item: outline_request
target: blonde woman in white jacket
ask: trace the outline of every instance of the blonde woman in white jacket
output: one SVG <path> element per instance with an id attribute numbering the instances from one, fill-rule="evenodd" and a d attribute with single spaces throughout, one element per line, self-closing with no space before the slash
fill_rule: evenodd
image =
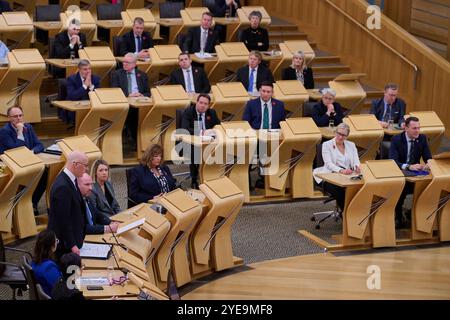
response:
<path id="1" fill-rule="evenodd" d="M 314 177 L 317 183 L 322 186 L 324 190 L 333 196 L 336 200 L 337 204 L 341 211 L 343 210 L 345 202 L 345 189 L 322 180 L 315 174 L 322 173 L 331 173 L 333 172 L 348 175 L 355 173 L 360 174 L 360 163 L 356 145 L 352 142 L 346 140 L 350 132 L 350 128 L 346 123 L 342 123 L 337 126 L 336 131 L 335 138 L 323 143 L 322 146 L 322 157 L 324 162 L 324 166 L 317 168 L 313 171 Z"/>

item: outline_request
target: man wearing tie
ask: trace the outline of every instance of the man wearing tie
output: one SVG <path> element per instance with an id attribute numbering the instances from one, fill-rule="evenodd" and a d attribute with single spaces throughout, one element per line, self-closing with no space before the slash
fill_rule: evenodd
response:
<path id="1" fill-rule="evenodd" d="M 149 58 L 150 56 L 148 49 L 153 47 L 152 37 L 151 37 L 150 33 L 144 31 L 144 20 L 140 17 L 136 17 L 133 22 L 132 30 L 128 32 L 123 35 L 121 44 L 119 52 L 121 56 L 125 56 L 128 53 L 133 53 L 137 54 L 138 58 L 143 59 Z"/>
<path id="2" fill-rule="evenodd" d="M 150 92 L 147 74 L 136 68 L 137 59 L 137 55 L 133 53 L 127 53 L 124 58 L 123 63 L 123 68 L 112 72 L 111 77 L 111 87 L 116 87 L 121 88 L 126 97 L 150 97 Z M 128 115 L 124 127 L 125 132 L 128 138 L 132 140 L 133 143 L 136 143 L 137 136 L 138 110 L 135 108 L 129 108 Z"/>
<path id="3" fill-rule="evenodd" d="M 219 41 L 217 33 L 214 29 L 211 28 L 212 24 L 213 18 L 212 14 L 208 12 L 203 12 L 201 22 L 201 27 L 193 27 L 188 30 L 185 40 L 182 46 L 183 52 L 188 53 L 204 52 L 209 53 L 215 53 L 215 45 L 219 44 Z"/>
<path id="4" fill-rule="evenodd" d="M 251 51 L 249 55 L 248 65 L 245 66 L 237 70 L 236 75 L 236 80 L 242 83 L 249 93 L 253 95 L 257 95 L 262 83 L 265 82 L 273 83 L 274 79 L 271 71 L 263 64 L 261 64 L 262 60 L 262 54 L 258 51 Z"/>
<path id="5" fill-rule="evenodd" d="M 67 78 L 67 100 L 74 101 L 89 100 L 89 97 L 88 93 L 100 87 L 100 78 L 97 76 L 92 74 L 91 66 L 89 60 L 81 59 L 78 64 L 78 72 L 72 75 Z"/>
<path id="6" fill-rule="evenodd" d="M 170 74 L 170 78 L 169 83 L 174 84 L 178 84 L 183 86 L 187 93 L 209 93 L 211 89 L 211 85 L 203 68 L 196 67 L 192 67 L 192 62 L 189 55 L 185 53 L 181 53 L 178 58 L 180 68 L 175 70 Z"/>
<path id="7" fill-rule="evenodd" d="M 52 58 L 67 59 L 72 57 L 75 58 L 79 58 L 78 50 L 84 48 L 86 45 L 86 36 L 80 32 L 80 22 L 74 19 L 71 22 L 67 30 L 57 34 L 54 41 L 53 48 L 53 54 Z"/>
<path id="8" fill-rule="evenodd" d="M 256 130 L 263 129 L 280 129 L 280 121 L 285 121 L 285 108 L 283 102 L 272 98 L 273 94 L 273 84 L 270 82 L 263 82 L 259 88 L 260 97 L 252 100 L 248 101 L 243 115 L 243 120 L 248 121 L 251 127 Z"/>
<path id="9" fill-rule="evenodd" d="M 420 123 L 418 117 L 408 117 L 405 122 L 405 131 L 401 134 L 397 135 L 392 138 L 391 145 L 389 151 L 389 158 L 394 160 L 402 170 L 415 171 L 429 171 L 428 162 L 432 157 L 428 144 L 427 138 L 424 134 L 420 134 Z M 402 207 L 407 194 L 413 193 L 414 189 L 414 184 L 407 182 L 396 206 L 396 223 L 397 227 L 404 227 L 406 222 L 403 216 Z M 421 164 L 421 158 L 426 165 Z"/>
<path id="10" fill-rule="evenodd" d="M 211 98 L 206 94 L 200 94 L 197 98 L 196 104 L 188 107 L 184 110 L 182 118 L 182 128 L 188 131 L 192 135 L 197 135 L 199 136 L 208 135 L 214 127 L 216 125 L 220 124 L 220 121 L 214 109 L 210 109 Z M 198 190 L 198 173 L 199 165 L 195 159 L 200 157 L 194 157 L 195 151 L 192 147 L 190 168 L 191 178 L 191 187 Z"/>
<path id="11" fill-rule="evenodd" d="M 378 120 L 383 128 L 387 128 L 390 120 L 394 123 L 396 123 L 404 129 L 405 123 L 404 117 L 406 108 L 406 103 L 402 99 L 398 98 L 398 85 L 391 83 L 385 86 L 384 93 L 384 98 L 373 101 L 370 113 L 375 115 Z"/>
<path id="12" fill-rule="evenodd" d="M 86 234 L 96 234 L 113 233 L 117 232 L 118 224 L 119 223 L 113 222 L 106 216 L 98 211 L 96 207 L 90 201 L 88 197 L 92 193 L 93 183 L 92 179 L 86 172 L 82 176 L 77 179 L 77 185 L 82 196 L 84 203 L 86 211 Z"/>
<path id="13" fill-rule="evenodd" d="M 38 138 L 31 124 L 24 122 L 24 116 L 23 109 L 19 106 L 15 106 L 7 108 L 7 115 L 10 121 L 4 125 L 0 130 L 0 154 L 7 150 L 24 146 L 31 150 L 35 154 L 41 153 L 45 148 Z M 48 169 L 45 169 L 35 190 L 32 196 L 32 201 L 35 214 L 37 214 L 38 203 L 46 188 Z"/>

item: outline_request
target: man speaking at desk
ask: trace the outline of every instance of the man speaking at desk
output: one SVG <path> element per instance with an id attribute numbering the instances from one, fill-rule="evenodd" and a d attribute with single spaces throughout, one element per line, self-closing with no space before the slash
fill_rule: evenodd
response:
<path id="1" fill-rule="evenodd" d="M 429 171 L 428 162 L 432 157 L 428 144 L 426 135 L 420 134 L 420 123 L 418 117 L 408 117 L 405 122 L 405 132 L 393 137 L 389 151 L 389 158 L 395 161 L 400 168 L 400 169 L 414 172 L 425 171 Z M 405 227 L 406 221 L 402 211 L 404 201 L 407 194 L 413 193 L 414 187 L 412 183 L 407 182 L 396 206 L 396 225 L 398 228 Z M 427 164 L 420 164 L 421 159 Z"/>
<path id="2" fill-rule="evenodd" d="M 7 115 L 10 121 L 5 126 L 0 129 L 0 154 L 7 150 L 24 146 L 31 150 L 36 154 L 41 153 L 44 149 L 43 143 L 41 143 L 33 129 L 32 125 L 24 122 L 24 116 L 23 109 L 19 106 L 14 106 L 7 109 Z M 47 174 L 47 170 L 45 170 L 32 196 L 32 201 L 35 214 L 37 213 L 37 205 L 46 188 Z"/>

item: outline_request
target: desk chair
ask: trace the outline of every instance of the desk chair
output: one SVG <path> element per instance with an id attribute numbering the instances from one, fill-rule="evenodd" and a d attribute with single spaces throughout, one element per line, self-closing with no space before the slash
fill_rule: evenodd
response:
<path id="1" fill-rule="evenodd" d="M 9 286 L 13 291 L 13 300 L 16 300 L 16 296 L 22 296 L 22 291 L 27 291 L 27 278 L 24 269 L 20 265 L 9 262 L 6 261 L 6 256 L 5 252 L 8 251 L 18 252 L 27 254 L 31 257 L 30 253 L 24 250 L 8 247 L 4 246 L 3 240 L 0 234 L 0 283 Z"/>
<path id="2" fill-rule="evenodd" d="M 311 221 L 316 222 L 315 229 L 320 229 L 320 224 L 329 219 L 330 218 L 334 218 L 335 222 L 338 222 L 341 218 L 341 214 L 336 203 L 335 209 L 333 210 L 319 212 L 313 213 L 311 217 Z M 325 164 L 324 163 L 322 155 L 322 144 L 317 144 L 316 147 L 316 156 L 315 167 L 321 167 Z M 323 204 L 336 200 L 330 195 L 321 187 L 321 191 L 328 196 L 328 199 L 324 200 Z M 318 216 L 322 216 L 324 217 L 317 221 L 316 217 L 320 217 Z"/>
<path id="3" fill-rule="evenodd" d="M 317 102 L 305 102 L 303 108 L 303 112 L 302 116 L 305 117 L 310 117 L 312 118 L 314 111 L 314 107 L 316 103 Z"/>
<path id="4" fill-rule="evenodd" d="M 40 5 L 36 6 L 35 11 L 35 21 L 39 22 L 40 21 L 60 21 L 60 14 L 61 10 L 60 5 L 56 4 L 49 5 Z M 46 30 L 36 29 L 36 40 L 37 40 L 47 46 L 49 38 Z"/>
<path id="5" fill-rule="evenodd" d="M 127 209 L 128 209 L 137 205 L 138 205 L 138 203 L 134 201 L 134 200 L 130 198 L 130 176 L 131 170 L 134 168 L 127 168 L 125 171 L 126 175 L 127 191 Z"/>
<path id="6" fill-rule="evenodd" d="M 122 5 L 120 4 L 97 4 L 97 20 L 122 20 L 121 14 L 122 10 Z M 97 36 L 99 40 L 109 43 L 109 34 L 110 30 L 99 27 L 97 29 Z"/>
<path id="7" fill-rule="evenodd" d="M 180 11 L 184 9 L 186 7 L 185 6 L 184 2 L 163 2 L 159 4 L 160 19 L 182 18 L 181 17 Z M 160 26 L 160 34 L 163 38 L 168 39 L 169 37 L 169 29 L 168 27 Z"/>
<path id="8" fill-rule="evenodd" d="M 119 57 L 120 55 L 120 49 L 122 41 L 122 36 L 113 36 L 113 53 L 115 57 Z"/>
<path id="9" fill-rule="evenodd" d="M 75 124 L 75 112 L 66 110 L 64 109 L 58 108 L 58 118 L 68 124 Z M 60 78 L 62 79 L 57 79 L 58 88 L 58 92 L 57 99 L 55 100 L 61 101 L 65 101 L 67 98 L 67 80 L 64 78 Z"/>
<path id="10" fill-rule="evenodd" d="M 37 282 L 33 271 L 31 265 L 31 259 L 28 259 L 26 255 L 22 257 L 23 261 L 23 267 L 25 270 L 26 276 L 29 292 L 29 300 L 39 300 L 39 296 L 37 286 Z"/>

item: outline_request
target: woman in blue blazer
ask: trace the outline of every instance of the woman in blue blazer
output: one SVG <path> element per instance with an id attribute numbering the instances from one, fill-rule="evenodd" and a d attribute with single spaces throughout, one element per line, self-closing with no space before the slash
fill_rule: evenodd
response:
<path id="1" fill-rule="evenodd" d="M 53 288 L 56 283 L 62 276 L 60 269 L 54 260 L 54 252 L 55 252 L 59 241 L 53 231 L 46 229 L 39 233 L 35 244 L 32 264 L 32 268 L 37 282 L 41 285 L 45 293 L 50 296 Z"/>
<path id="2" fill-rule="evenodd" d="M 166 166 L 160 164 L 163 163 L 162 154 L 163 156 L 163 150 L 161 146 L 154 144 L 146 149 L 141 159 L 141 166 L 132 169 L 130 173 L 129 190 L 130 194 L 128 196 L 131 200 L 137 204 L 146 202 L 165 193 L 172 191 L 176 188 L 176 180 L 172 175 L 169 168 Z"/>

